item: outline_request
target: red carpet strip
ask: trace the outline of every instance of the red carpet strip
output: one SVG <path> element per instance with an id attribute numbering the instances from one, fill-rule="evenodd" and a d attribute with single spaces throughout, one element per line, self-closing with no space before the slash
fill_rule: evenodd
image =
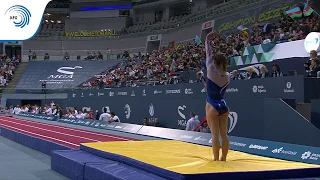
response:
<path id="1" fill-rule="evenodd" d="M 135 139 L 126 138 L 107 134 L 84 130 L 56 125 L 49 124 L 28 120 L 24 120 L 16 118 L 8 117 L 0 117 L 0 126 L 15 131 L 28 135 L 39 138 L 59 144 L 72 148 L 79 149 L 81 143 L 94 142 L 120 141 L 126 141 L 133 140 Z"/>

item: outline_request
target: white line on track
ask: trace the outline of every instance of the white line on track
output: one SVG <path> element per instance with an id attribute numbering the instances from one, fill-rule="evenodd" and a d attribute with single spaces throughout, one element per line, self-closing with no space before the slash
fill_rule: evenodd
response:
<path id="1" fill-rule="evenodd" d="M 34 126 L 32 126 L 24 124 L 19 123 L 12 121 L 5 120 L 1 119 L 0 121 L 3 121 L 19 125 L 33 128 L 45 131 L 59 134 L 68 136 L 77 138 L 89 140 L 90 141 L 101 142 L 101 141 L 89 138 L 78 136 L 64 133 L 50 130 L 41 128 Z"/>
<path id="2" fill-rule="evenodd" d="M 75 128 L 64 127 L 60 125 L 47 124 L 47 123 L 36 122 L 31 120 L 26 120 L 10 117 L 0 117 L 0 118 L 11 119 L 15 120 L 20 121 L 26 122 L 34 124 L 38 124 L 46 126 L 59 128 L 68 130 L 76 132 L 86 133 L 89 134 L 96 135 L 118 139 L 127 141 L 131 141 L 131 139 L 128 139 L 115 136 L 109 135 L 102 133 L 97 133 L 90 131 L 77 129 Z"/>
<path id="3" fill-rule="evenodd" d="M 25 132 L 25 133 L 41 137 L 49 139 L 56 141 L 62 142 L 63 143 L 68 144 L 79 147 L 81 145 L 76 144 L 66 141 L 59 139 L 54 138 L 52 137 L 46 136 L 39 134 L 31 132 L 25 130 L 10 126 L 2 124 L 0 125 L 6 127 L 10 129 L 14 129 L 18 131 Z"/>

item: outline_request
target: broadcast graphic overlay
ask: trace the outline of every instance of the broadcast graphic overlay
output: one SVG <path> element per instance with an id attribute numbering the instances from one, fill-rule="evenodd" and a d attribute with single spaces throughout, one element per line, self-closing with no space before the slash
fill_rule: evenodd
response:
<path id="1" fill-rule="evenodd" d="M 1 28 L 0 33 L 0 42 L 15 41 L 22 41 L 27 40 L 35 36 L 40 26 L 44 11 L 47 5 L 51 0 L 14 0 L 12 1 L 3 1 L 0 7 L 0 19 L 4 28 Z"/>

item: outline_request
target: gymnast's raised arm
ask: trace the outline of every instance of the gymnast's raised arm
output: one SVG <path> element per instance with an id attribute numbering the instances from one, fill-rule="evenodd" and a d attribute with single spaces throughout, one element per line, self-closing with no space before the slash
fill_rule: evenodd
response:
<path id="1" fill-rule="evenodd" d="M 210 43 L 213 38 L 215 34 L 216 33 L 212 31 L 212 32 L 209 33 L 206 37 L 205 43 L 206 55 L 206 64 L 209 64 L 213 63 L 212 56 L 212 50 L 211 45 Z"/>

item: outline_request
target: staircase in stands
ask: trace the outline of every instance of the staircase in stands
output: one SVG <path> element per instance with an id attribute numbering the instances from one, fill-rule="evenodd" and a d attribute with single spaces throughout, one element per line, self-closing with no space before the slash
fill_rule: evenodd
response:
<path id="1" fill-rule="evenodd" d="M 3 90 L 3 93 L 14 93 L 15 91 L 15 89 L 26 68 L 28 64 L 24 62 L 20 64 L 16 70 L 11 81 L 8 84 Z"/>

